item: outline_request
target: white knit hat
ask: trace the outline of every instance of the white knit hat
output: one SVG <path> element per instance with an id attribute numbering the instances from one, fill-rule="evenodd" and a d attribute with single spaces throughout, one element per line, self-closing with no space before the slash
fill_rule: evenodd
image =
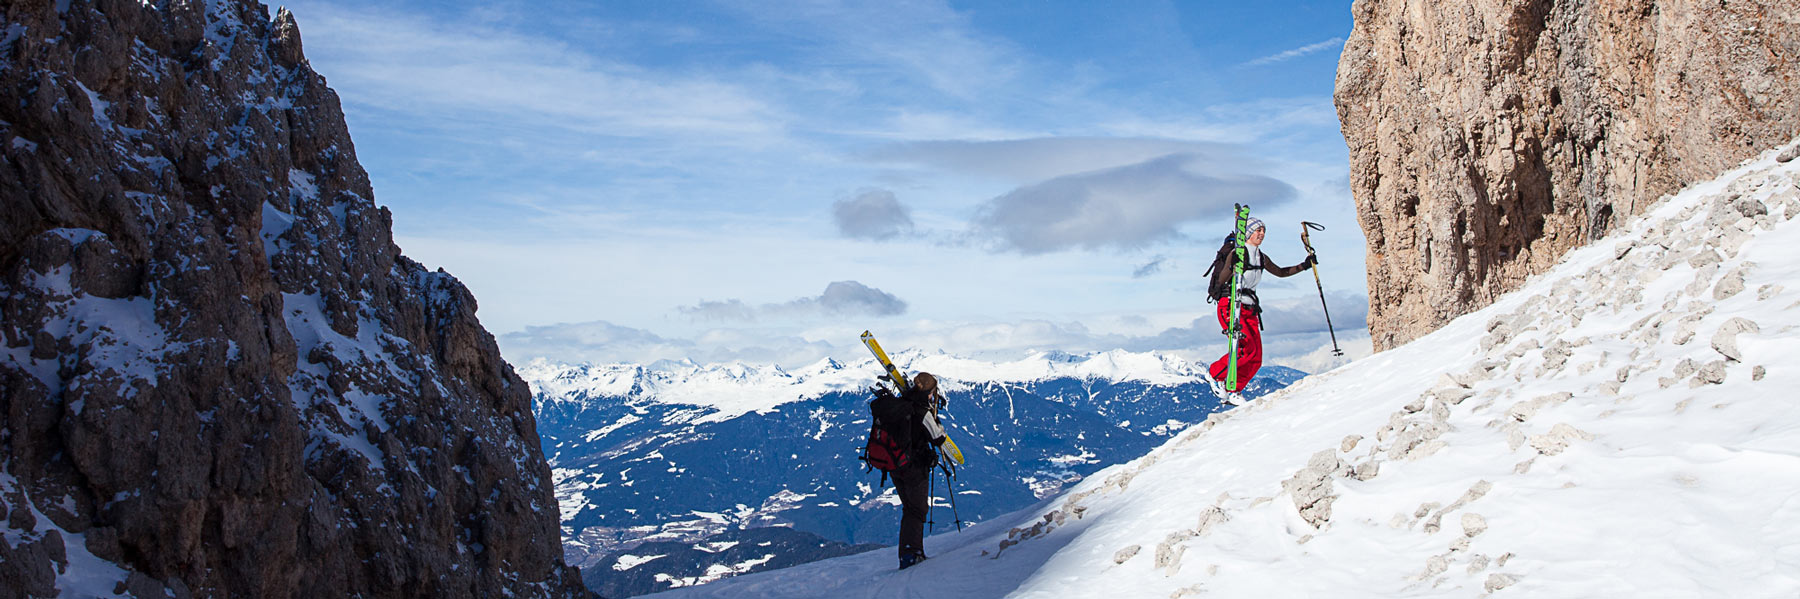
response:
<path id="1" fill-rule="evenodd" d="M 1265 223 L 1259 218 L 1252 217 L 1247 220 L 1245 233 L 1253 232 L 1260 229 L 1265 229 Z"/>

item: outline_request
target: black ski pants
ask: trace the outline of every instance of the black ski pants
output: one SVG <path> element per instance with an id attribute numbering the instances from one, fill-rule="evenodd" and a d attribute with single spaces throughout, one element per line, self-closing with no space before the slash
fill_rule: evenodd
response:
<path id="1" fill-rule="evenodd" d="M 898 554 L 903 557 L 910 554 L 923 554 L 923 539 L 925 523 L 928 518 L 930 505 L 929 483 L 932 468 L 915 463 L 907 467 L 894 471 L 892 476 L 896 491 L 901 501 L 902 515 L 900 526 Z"/>

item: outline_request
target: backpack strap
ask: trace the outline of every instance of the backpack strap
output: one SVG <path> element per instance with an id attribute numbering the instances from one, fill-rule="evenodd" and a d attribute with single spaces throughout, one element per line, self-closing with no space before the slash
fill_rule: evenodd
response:
<path id="1" fill-rule="evenodd" d="M 1225 238 L 1224 243 L 1215 255 L 1215 259 L 1203 276 L 1210 276 L 1220 265 L 1221 260 L 1227 259 L 1234 248 L 1233 237 L 1236 234 L 1228 234 Z"/>

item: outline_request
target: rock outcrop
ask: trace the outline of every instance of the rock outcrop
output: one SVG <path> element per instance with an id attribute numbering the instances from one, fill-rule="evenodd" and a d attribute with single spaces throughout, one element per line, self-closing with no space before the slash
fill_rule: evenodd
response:
<path id="1" fill-rule="evenodd" d="M 0 597 L 132 594 L 141 597 L 585 597 L 577 572 L 563 564 L 551 478 L 539 447 L 529 393 L 475 317 L 476 301 L 455 278 L 402 257 L 356 156 L 336 96 L 307 64 L 294 16 L 251 0 L 69 0 L 0 3 Z"/>
<path id="2" fill-rule="evenodd" d="M 1708 178 L 1800 132 L 1800 6 L 1784 0 L 1734 0 L 1726 2 L 1491 0 L 1446 4 L 1381 0 L 1357 0 L 1353 6 L 1355 25 L 1340 62 L 1335 99 L 1351 158 L 1350 182 L 1368 243 L 1369 324 L 1378 351 L 1406 342 L 1483 305 L 1555 263 L 1564 252 L 1599 237 L 1669 192 Z"/>

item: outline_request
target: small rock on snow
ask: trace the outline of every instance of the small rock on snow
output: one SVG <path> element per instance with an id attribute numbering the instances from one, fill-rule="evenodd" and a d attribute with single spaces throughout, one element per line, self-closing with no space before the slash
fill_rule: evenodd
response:
<path id="1" fill-rule="evenodd" d="M 1712 347 L 1721 354 L 1731 361 L 1742 361 L 1742 355 L 1736 344 L 1737 335 L 1744 332 L 1757 333 L 1761 331 L 1759 325 L 1753 321 L 1742 317 L 1734 317 L 1721 325 L 1711 340 Z"/>
<path id="2" fill-rule="evenodd" d="M 1487 523 L 1484 517 L 1478 514 L 1472 513 L 1464 513 L 1461 518 L 1461 523 L 1464 529 L 1465 536 L 1470 537 L 1478 536 L 1487 530 Z"/>

